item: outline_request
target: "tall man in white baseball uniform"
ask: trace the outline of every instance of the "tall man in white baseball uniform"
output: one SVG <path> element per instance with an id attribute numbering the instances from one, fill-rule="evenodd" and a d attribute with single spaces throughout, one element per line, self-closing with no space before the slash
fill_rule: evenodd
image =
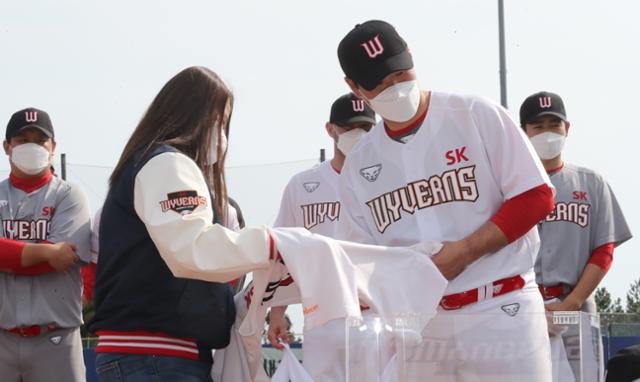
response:
<path id="1" fill-rule="evenodd" d="M 338 195 L 338 179 L 346 157 L 354 146 L 373 126 L 376 122 L 374 112 L 364 101 L 350 93 L 340 97 L 332 104 L 329 121 L 325 125 L 326 132 L 334 141 L 334 149 L 333 158 L 293 176 L 287 185 L 283 194 L 279 212 L 274 225 L 278 227 L 303 227 L 312 232 L 330 237 L 336 237 L 336 228 L 341 217 L 341 205 Z M 288 323 L 284 315 L 287 306 L 271 308 L 268 336 L 273 346 L 279 349 L 283 348 L 278 340 L 286 341 L 288 333 Z M 304 354 L 313 353 L 313 349 L 307 347 Z"/>
<path id="2" fill-rule="evenodd" d="M 438 312 L 423 333 L 423 344 L 409 351 L 403 362 L 408 380 L 450 381 L 549 381 L 551 377 L 549 346 L 543 302 L 535 283 L 534 264 L 540 239 L 534 226 L 553 209 L 553 191 L 549 180 L 528 139 L 503 108 L 483 98 L 432 91 L 421 90 L 407 44 L 391 25 L 382 21 L 369 21 L 358 25 L 343 38 L 338 47 L 338 57 L 348 85 L 354 93 L 365 100 L 382 119 L 374 129 L 360 140 L 347 158 L 339 180 L 340 199 L 342 204 L 339 231 L 345 240 L 391 246 L 409 246 L 427 240 L 443 241 L 445 247 L 431 258 L 450 282 Z"/>
<path id="3" fill-rule="evenodd" d="M 550 302 L 546 306 L 549 311 L 583 311 L 596 314 L 596 307 L 592 294 L 611 266 L 614 248 L 630 239 L 632 235 L 613 192 L 603 177 L 591 170 L 565 163 L 562 157 L 562 150 L 571 125 L 567 117 L 564 103 L 561 97 L 554 93 L 543 91 L 528 96 L 520 107 L 520 122 L 522 128 L 530 139 L 545 168 L 556 190 L 555 199 L 555 209 L 539 225 L 541 247 L 535 264 L 536 280 L 544 299 Z M 577 333 L 568 332 L 563 335 L 575 377 L 579 380 L 579 350 L 574 346 Z M 557 373 L 558 381 L 570 381 L 574 377 Z M 583 363 L 594 358 L 584 354 Z"/>
<path id="4" fill-rule="evenodd" d="M 55 146 L 54 133 L 50 118 L 46 112 L 32 107 L 14 113 L 7 126 L 4 148 L 11 166 L 10 177 L 0 182 L 0 216 L 2 223 L 0 230 L 0 379 L 4 382 L 85 381 L 85 371 L 79 327 L 82 323 L 81 306 L 82 283 L 79 260 L 89 263 L 90 215 L 87 199 L 81 190 L 51 174 L 50 168 Z"/>

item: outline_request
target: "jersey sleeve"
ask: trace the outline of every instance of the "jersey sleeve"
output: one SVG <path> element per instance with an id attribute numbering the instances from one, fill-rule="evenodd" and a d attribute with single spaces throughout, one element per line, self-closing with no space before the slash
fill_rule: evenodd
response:
<path id="1" fill-rule="evenodd" d="M 162 258 L 175 276 L 215 282 L 227 282 L 255 269 L 268 267 L 273 247 L 270 235 L 266 227 L 246 228 L 239 232 L 234 232 L 218 224 L 213 224 L 213 213 L 209 191 L 201 171 L 191 159 L 181 153 L 164 153 L 150 159 L 137 174 L 134 187 L 134 204 L 136 212 L 145 225 Z M 184 198 L 172 199 L 177 193 L 191 195 L 186 202 L 191 204 L 189 210 L 171 208 L 176 203 L 185 203 Z"/>
<path id="2" fill-rule="evenodd" d="M 529 140 L 521 129 L 508 114 L 504 108 L 482 99 L 476 99 L 471 107 L 472 117 L 485 147 L 485 151 L 491 166 L 494 177 L 502 192 L 505 200 L 510 199 L 540 185 L 545 184 L 554 189 L 538 157 Z"/>
<path id="3" fill-rule="evenodd" d="M 596 248 L 608 243 L 613 243 L 615 247 L 630 239 L 632 235 L 626 221 L 619 204 L 607 181 L 601 180 L 597 206 L 597 210 L 595 212 L 592 237 L 594 237 L 593 248 Z"/>
<path id="4" fill-rule="evenodd" d="M 102 208 L 99 208 L 95 215 L 92 223 L 91 236 L 91 248 L 90 246 L 91 254 L 91 262 L 97 263 L 98 259 L 99 247 L 99 235 L 100 223 Z"/>
<path id="5" fill-rule="evenodd" d="M 56 207 L 55 213 L 51 219 L 49 229 L 48 241 L 53 243 L 68 242 L 77 245 L 76 253 L 83 262 L 88 263 L 91 261 L 90 247 L 91 233 L 91 217 L 88 200 L 86 195 L 79 187 L 72 184 L 68 184 L 69 188 L 66 194 Z"/>
<path id="6" fill-rule="evenodd" d="M 358 203 L 355 192 L 352 186 L 350 177 L 353 176 L 346 163 L 342 170 L 341 174 L 338 178 L 338 190 L 341 206 L 340 211 L 340 215 L 336 232 L 336 239 L 366 244 L 377 244 L 375 239 L 371 233 L 367 224 L 360 205 Z"/>
<path id="7" fill-rule="evenodd" d="M 279 210 L 276 218 L 273 224 L 274 227 L 296 227 L 297 225 L 295 219 L 295 213 L 294 198 L 293 194 L 294 192 L 293 188 L 294 178 L 292 178 L 286 186 L 282 196 Z"/>

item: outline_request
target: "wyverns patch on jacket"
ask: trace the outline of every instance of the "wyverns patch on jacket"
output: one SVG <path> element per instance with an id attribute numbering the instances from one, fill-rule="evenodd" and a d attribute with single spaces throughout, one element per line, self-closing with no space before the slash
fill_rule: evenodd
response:
<path id="1" fill-rule="evenodd" d="M 162 212 L 173 211 L 183 215 L 191 214 L 198 206 L 207 206 L 207 199 L 203 196 L 199 196 L 195 190 L 188 190 L 184 191 L 180 191 L 167 194 L 167 199 L 160 202 Z"/>

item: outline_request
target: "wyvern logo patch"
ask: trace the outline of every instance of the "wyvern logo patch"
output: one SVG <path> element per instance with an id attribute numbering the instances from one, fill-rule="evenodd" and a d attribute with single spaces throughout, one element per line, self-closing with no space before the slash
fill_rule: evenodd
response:
<path id="1" fill-rule="evenodd" d="M 60 344 L 62 340 L 62 336 L 58 335 L 56 336 L 50 337 L 49 341 L 55 345 L 59 345 Z"/>
<path id="2" fill-rule="evenodd" d="M 203 196 L 199 196 L 195 190 L 186 190 L 167 194 L 167 200 L 161 201 L 160 204 L 162 212 L 173 211 L 183 215 L 191 214 L 198 206 L 207 206 L 207 199 Z"/>
<path id="3" fill-rule="evenodd" d="M 305 190 L 309 193 L 311 193 L 313 192 L 319 187 L 320 183 L 318 182 L 306 182 L 308 183 L 303 183 L 303 186 Z"/>
<path id="4" fill-rule="evenodd" d="M 360 173 L 367 181 L 371 182 L 375 182 L 377 179 L 381 171 L 382 166 L 381 164 L 377 164 L 372 166 L 361 169 L 360 168 Z"/>
<path id="5" fill-rule="evenodd" d="M 501 309 L 510 316 L 512 317 L 516 316 L 519 311 L 520 305 L 519 303 L 512 303 L 514 304 L 510 304 L 502 306 Z"/>

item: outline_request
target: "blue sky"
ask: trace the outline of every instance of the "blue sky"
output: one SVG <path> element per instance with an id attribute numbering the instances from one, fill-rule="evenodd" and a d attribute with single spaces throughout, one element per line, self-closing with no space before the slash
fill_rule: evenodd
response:
<path id="1" fill-rule="evenodd" d="M 337 42 L 358 22 L 377 17 L 393 23 L 411 46 L 422 88 L 482 95 L 498 101 L 497 1 L 464 0 L 436 1 L 212 1 L 154 1 L 26 0 L 0 2 L 0 46 L 2 53 L 0 76 L 0 117 L 7 121 L 12 112 L 30 105 L 49 110 L 56 129 L 59 152 L 66 152 L 71 165 L 69 179 L 83 185 L 95 209 L 106 191 L 106 179 L 131 131 L 160 87 L 179 70 L 192 65 L 206 65 L 221 75 L 233 89 L 237 100 L 231 127 L 229 169 L 232 195 L 239 200 L 250 223 L 269 223 L 277 211 L 280 193 L 291 175 L 311 165 L 320 148 L 332 148 L 323 127 L 332 101 L 347 91 L 336 56 Z M 565 161 L 595 169 L 611 183 L 633 231 L 640 223 L 640 206 L 636 196 L 639 183 L 635 161 L 639 139 L 637 118 L 640 58 L 636 41 L 640 28 L 635 19 L 640 7 L 636 2 L 613 0 L 605 2 L 585 1 L 505 0 L 509 107 L 514 118 L 524 97 L 539 90 L 551 90 L 563 96 L 572 125 L 565 152 Z M 615 296 L 623 297 L 630 283 L 639 276 L 637 239 L 617 249 L 614 264 L 604 283 Z M 9 168 L 6 160 L 0 170 Z"/>

